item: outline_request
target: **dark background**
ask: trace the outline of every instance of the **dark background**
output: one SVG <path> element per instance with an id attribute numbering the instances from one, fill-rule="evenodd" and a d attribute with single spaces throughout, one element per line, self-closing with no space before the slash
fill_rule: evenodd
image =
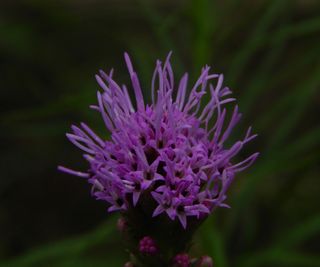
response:
<path id="1" fill-rule="evenodd" d="M 124 65 L 123 51 L 129 52 L 139 73 L 147 99 L 149 99 L 150 82 L 156 58 L 164 59 L 169 50 L 173 51 L 172 60 L 177 78 L 185 71 L 189 71 L 194 82 L 203 64 L 213 65 L 213 71 L 225 74 L 225 84 L 229 85 L 238 99 L 244 119 L 233 137 L 243 136 L 244 129 L 251 124 L 260 137 L 246 148 L 243 157 L 253 151 L 261 151 L 261 156 L 255 165 L 237 178 L 229 193 L 230 210 L 222 209 L 215 212 L 195 237 L 194 256 L 208 254 L 212 256 L 216 267 L 283 266 L 320 266 L 319 152 L 320 136 L 319 112 L 320 96 L 320 2 L 316 0 L 290 1 L 286 0 L 170 1 L 89 0 L 71 1 L 1 1 L 0 3 L 0 141 L 1 152 L 0 207 L 0 266 L 78 266 L 122 266 L 127 257 L 115 228 L 116 216 L 108 215 L 105 204 L 90 198 L 90 188 L 86 181 L 57 172 L 56 167 L 60 163 L 79 169 L 86 169 L 86 164 L 79 151 L 66 141 L 65 134 L 72 123 L 86 121 L 107 139 L 108 135 L 98 114 L 88 109 L 89 104 L 96 103 L 96 83 L 93 76 L 101 68 L 108 70 L 114 66 L 117 81 L 128 82 L 128 76 Z"/>

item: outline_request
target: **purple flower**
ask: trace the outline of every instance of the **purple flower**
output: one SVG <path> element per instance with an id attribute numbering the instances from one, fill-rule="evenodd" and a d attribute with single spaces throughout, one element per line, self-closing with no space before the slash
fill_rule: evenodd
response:
<path id="1" fill-rule="evenodd" d="M 244 145 L 257 136 L 251 134 L 251 127 L 243 138 L 229 147 L 224 144 L 241 117 L 237 106 L 234 107 L 230 120 L 226 119 L 228 105 L 236 100 L 230 97 L 231 92 L 228 87 L 223 87 L 223 74 L 209 74 L 210 67 L 206 66 L 202 69 L 200 76 L 187 95 L 188 73 L 184 74 L 176 86 L 170 61 L 171 52 L 163 64 L 158 60 L 153 75 L 151 88 L 152 104 L 145 104 L 138 77 L 126 52 L 125 59 L 129 72 L 136 103 L 132 103 L 127 86 L 116 83 L 113 78 L 113 70 L 108 74 L 102 71 L 95 77 L 103 92 L 97 92 L 98 104 L 91 107 L 100 113 L 107 129 L 111 134 L 110 140 L 105 140 L 97 135 L 84 122 L 78 126 L 72 126 L 73 133 L 66 134 L 70 141 L 85 152 L 84 156 L 90 166 L 87 172 L 79 172 L 60 166 L 59 169 L 70 174 L 86 178 L 92 185 L 92 194 L 98 199 L 106 201 L 110 211 L 134 209 L 141 199 L 142 193 L 156 204 L 151 216 L 165 214 L 172 220 L 179 220 L 183 228 L 187 227 L 189 217 L 204 218 L 217 207 L 229 207 L 225 202 L 227 190 L 237 173 L 252 165 L 259 153 L 252 154 L 241 162 L 235 162 L 234 158 Z"/>

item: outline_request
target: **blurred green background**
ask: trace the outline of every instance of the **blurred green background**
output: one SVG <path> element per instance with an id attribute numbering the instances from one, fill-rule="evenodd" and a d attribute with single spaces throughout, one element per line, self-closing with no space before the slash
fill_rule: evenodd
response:
<path id="1" fill-rule="evenodd" d="M 57 172 L 55 166 L 62 163 L 83 170 L 87 166 L 79 151 L 66 141 L 65 134 L 71 123 L 86 121 L 107 138 L 102 121 L 97 113 L 88 109 L 88 105 L 96 102 L 97 86 L 93 76 L 101 68 L 108 70 L 114 66 L 116 80 L 127 83 L 129 78 L 123 62 L 123 52 L 127 51 L 131 54 L 148 99 L 152 72 L 156 58 L 164 59 L 169 50 L 173 51 L 172 59 L 177 79 L 184 71 L 189 71 L 193 81 L 199 74 L 201 66 L 206 63 L 213 66 L 213 71 L 225 74 L 225 84 L 230 85 L 245 116 L 233 137 L 242 136 L 245 128 L 251 124 L 260 137 L 246 148 L 243 157 L 253 151 L 261 151 L 261 156 L 255 165 L 237 178 L 230 191 L 228 202 L 233 208 L 217 210 L 195 236 L 194 256 L 208 254 L 212 256 L 216 267 L 263 267 L 320 266 L 320 182 L 319 178 L 320 148 L 320 0 L 256 0 L 132 1 L 128 0 L 16 1 L 0 1 L 0 125 L 1 129 L 0 230 L 0 267 L 54 266 L 79 267 L 122 266 L 128 257 L 115 226 L 116 216 L 107 214 L 105 204 L 90 198 L 90 188 L 84 180 Z"/>

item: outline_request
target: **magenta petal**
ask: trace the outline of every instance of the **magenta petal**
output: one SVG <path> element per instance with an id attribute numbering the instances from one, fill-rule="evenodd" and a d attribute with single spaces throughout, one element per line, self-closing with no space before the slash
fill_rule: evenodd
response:
<path id="1" fill-rule="evenodd" d="M 152 217 L 153 217 L 157 216 L 165 211 L 163 207 L 161 205 L 157 206 L 157 207 L 154 211 Z"/>
<path id="2" fill-rule="evenodd" d="M 140 192 L 138 192 L 134 191 L 132 195 L 133 203 L 133 204 L 135 207 L 138 201 L 140 196 Z"/>
<path id="3" fill-rule="evenodd" d="M 185 214 L 178 214 L 179 221 L 180 221 L 184 229 L 186 229 L 187 223 L 187 219 Z"/>

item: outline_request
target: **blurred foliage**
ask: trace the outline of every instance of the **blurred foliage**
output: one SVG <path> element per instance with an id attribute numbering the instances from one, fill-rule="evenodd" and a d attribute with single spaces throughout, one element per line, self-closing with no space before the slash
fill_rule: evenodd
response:
<path id="1" fill-rule="evenodd" d="M 177 76 L 188 70 L 194 80 L 203 64 L 213 65 L 215 71 L 225 73 L 226 84 L 233 89 L 245 118 L 235 136 L 242 133 L 251 122 L 260 137 L 246 151 L 261 151 L 261 156 L 256 165 L 236 180 L 229 195 L 230 210 L 217 210 L 195 236 L 194 255 L 207 254 L 212 256 L 217 267 L 300 266 L 320 266 L 319 242 L 320 232 L 319 187 L 320 139 L 319 115 L 320 55 L 320 1 L 238 0 L 149 1 L 145 0 L 125 1 L 1 1 L 0 6 L 1 139 L 0 224 L 1 237 L 0 246 L 1 267 L 50 266 L 121 266 L 127 257 L 115 228 L 115 218 L 106 214 L 105 205 L 89 198 L 89 186 L 79 179 L 56 173 L 56 164 L 63 162 L 80 169 L 86 168 L 78 153 L 64 138 L 64 133 L 72 122 L 86 120 L 105 136 L 100 119 L 85 107 L 95 102 L 96 85 L 92 76 L 98 68 L 115 67 L 117 79 L 128 82 L 121 53 L 126 50 L 131 53 L 141 77 L 146 96 L 150 98 L 148 87 L 156 58 L 164 58 L 168 50 L 173 50 L 173 62 Z"/>

